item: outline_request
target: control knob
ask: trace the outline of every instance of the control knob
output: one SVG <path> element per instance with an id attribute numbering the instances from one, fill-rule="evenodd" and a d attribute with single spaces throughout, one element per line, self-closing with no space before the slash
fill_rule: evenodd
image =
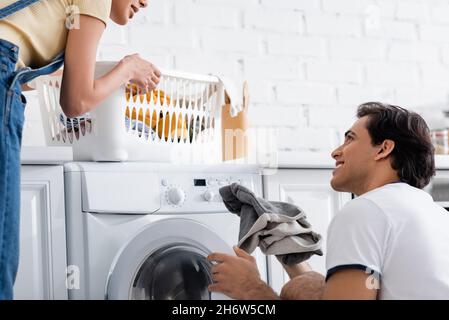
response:
<path id="1" fill-rule="evenodd" d="M 203 198 L 207 201 L 209 202 L 213 201 L 214 197 L 215 197 L 215 193 L 213 191 L 209 190 L 208 190 L 203 194 Z"/>
<path id="2" fill-rule="evenodd" d="M 178 187 L 171 187 L 167 192 L 167 199 L 170 204 L 178 206 L 183 204 L 185 200 L 186 196 L 184 191 Z"/>

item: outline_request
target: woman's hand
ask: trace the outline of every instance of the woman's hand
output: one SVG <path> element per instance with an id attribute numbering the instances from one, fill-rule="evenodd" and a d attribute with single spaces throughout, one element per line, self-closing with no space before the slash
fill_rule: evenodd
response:
<path id="1" fill-rule="evenodd" d="M 240 248 L 233 247 L 237 257 L 220 253 L 213 253 L 207 257 L 210 262 L 216 262 L 211 269 L 213 276 L 214 283 L 209 286 L 210 292 L 221 292 L 234 299 L 280 299 L 269 286 L 261 280 L 255 259 L 250 255 Z"/>
<path id="2" fill-rule="evenodd" d="M 126 70 L 128 71 L 129 77 L 130 82 L 135 84 L 143 90 L 147 91 L 151 91 L 155 89 L 159 83 L 160 79 L 161 73 L 158 68 L 151 63 L 143 59 L 138 54 L 135 54 L 124 57 L 121 62 Z"/>

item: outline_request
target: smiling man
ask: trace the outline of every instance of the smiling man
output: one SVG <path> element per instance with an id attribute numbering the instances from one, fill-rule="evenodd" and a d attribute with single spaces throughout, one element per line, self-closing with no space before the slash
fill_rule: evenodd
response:
<path id="1" fill-rule="evenodd" d="M 336 166 L 331 181 L 331 186 L 338 191 L 353 193 L 356 197 L 345 206 L 333 219 L 328 230 L 326 264 L 327 272 L 326 277 L 313 271 L 305 264 L 285 268 L 292 280 L 284 286 L 280 298 L 286 299 L 449 299 L 449 255 L 447 249 L 449 241 L 449 214 L 441 207 L 435 204 L 431 196 L 422 190 L 430 181 L 435 172 L 433 149 L 428 128 L 424 120 L 417 114 L 398 107 L 380 103 L 366 103 L 358 107 L 357 115 L 358 119 L 346 133 L 344 143 L 332 153 Z M 210 291 L 221 291 L 236 299 L 275 299 L 279 298 L 260 278 L 254 260 L 240 249 L 236 249 L 237 257 L 214 253 L 208 259 L 218 262 L 212 269 L 215 283 L 210 286 Z"/>

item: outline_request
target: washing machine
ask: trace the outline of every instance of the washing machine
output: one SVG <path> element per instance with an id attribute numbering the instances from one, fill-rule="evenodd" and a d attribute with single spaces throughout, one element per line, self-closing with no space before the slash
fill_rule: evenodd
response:
<path id="1" fill-rule="evenodd" d="M 212 252 L 222 252 L 234 255 L 232 247 L 238 243 L 239 217 L 227 211 L 218 192 L 220 187 L 237 182 L 251 189 L 258 195 L 263 193 L 260 167 L 249 165 L 180 166 L 167 164 L 143 163 L 70 163 L 65 165 L 65 177 L 68 269 L 67 282 L 70 299 L 117 299 L 188 300 L 227 299 L 223 294 L 208 292 L 207 287 L 212 281 L 211 266 L 206 257 Z M 258 249 L 254 254 L 263 280 L 267 280 L 267 259 Z"/>

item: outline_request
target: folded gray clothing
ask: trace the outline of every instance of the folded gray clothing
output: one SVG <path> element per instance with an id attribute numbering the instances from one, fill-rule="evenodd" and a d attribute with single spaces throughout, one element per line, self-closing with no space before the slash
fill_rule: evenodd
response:
<path id="1" fill-rule="evenodd" d="M 259 246 L 262 252 L 269 255 L 275 255 L 283 264 L 292 265 L 302 262 L 310 258 L 313 254 L 322 255 L 321 246 L 322 239 L 320 235 L 312 231 L 311 226 L 306 219 L 305 213 L 298 207 L 289 203 L 269 201 L 256 197 L 253 192 L 235 182 L 231 185 L 220 188 L 219 192 L 227 209 L 240 217 L 240 225 L 238 246 L 250 254 Z"/>

